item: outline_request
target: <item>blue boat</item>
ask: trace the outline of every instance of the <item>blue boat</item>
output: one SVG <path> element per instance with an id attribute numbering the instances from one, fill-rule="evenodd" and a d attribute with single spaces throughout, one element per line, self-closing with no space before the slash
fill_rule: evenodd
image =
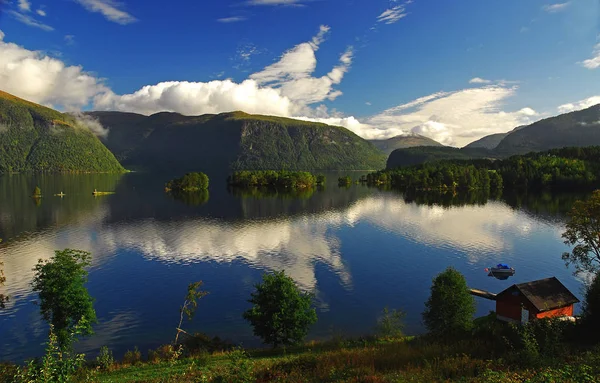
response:
<path id="1" fill-rule="evenodd" d="M 485 271 L 489 273 L 488 276 L 492 276 L 497 278 L 500 279 L 506 279 L 510 276 L 513 276 L 515 273 L 515 269 L 506 264 L 500 263 L 494 267 L 490 267 L 485 269 Z"/>

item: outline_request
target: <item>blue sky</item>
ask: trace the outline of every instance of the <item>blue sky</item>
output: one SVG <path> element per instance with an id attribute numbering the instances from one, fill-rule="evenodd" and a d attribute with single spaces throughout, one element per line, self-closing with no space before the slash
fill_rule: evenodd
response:
<path id="1" fill-rule="evenodd" d="M 397 1 L 383 0 L 204 0 L 200 1 L 114 0 L 0 0 L 0 89 L 62 110 L 89 109 L 121 110 L 149 114 L 164 110 L 194 115 L 235 110 L 316 120 L 344 126 L 366 138 L 384 138 L 406 133 L 420 133 L 450 145 L 461 146 L 487 134 L 506 131 L 538 119 L 600 103 L 600 4 L 598 0 L 548 1 L 526 0 Z"/>

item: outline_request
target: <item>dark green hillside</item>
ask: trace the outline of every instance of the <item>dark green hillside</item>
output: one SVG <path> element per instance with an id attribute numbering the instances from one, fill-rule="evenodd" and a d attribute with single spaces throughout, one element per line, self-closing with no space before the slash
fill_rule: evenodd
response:
<path id="1" fill-rule="evenodd" d="M 491 149 L 489 150 L 495 149 L 498 145 L 509 133 L 496 133 L 498 134 L 493 134 L 486 136 L 467 145 L 463 148 L 480 148 Z"/>
<path id="2" fill-rule="evenodd" d="M 123 159 L 125 166 L 158 170 L 194 171 L 199 169 L 216 168 L 235 170 L 253 170 L 276 169 L 301 170 L 354 170 L 377 169 L 385 164 L 385 156 L 371 144 L 344 128 L 278 117 L 251 115 L 240 112 L 190 117 L 172 113 L 160 113 L 141 119 L 127 115 L 120 121 L 118 112 L 106 113 L 93 112 L 103 124 L 112 129 L 105 144 Z M 128 132 L 112 134 L 121 127 Z M 125 119 L 131 119 L 134 126 L 129 126 Z"/>
<path id="3" fill-rule="evenodd" d="M 440 147 L 445 146 L 440 143 L 434 140 L 424 136 L 416 134 L 409 135 L 401 135 L 393 137 L 388 139 L 378 140 L 368 140 L 373 144 L 379 149 L 388 155 L 396 149 L 402 149 L 421 146 Z"/>
<path id="4" fill-rule="evenodd" d="M 108 149 L 86 128 L 80 125 L 73 117 L 16 97 L 4 92 L 0 91 L 0 173 L 21 172 L 124 172 L 123 168 Z"/>
<path id="5" fill-rule="evenodd" d="M 141 141 L 145 134 L 151 132 L 141 123 L 146 120 L 146 116 L 134 113 L 110 112 L 88 112 L 87 114 L 102 121 L 102 125 L 109 130 L 109 137 L 100 139 L 115 156 L 120 161 L 124 161 L 135 148 L 137 144 Z"/>
<path id="6" fill-rule="evenodd" d="M 495 153 L 484 148 L 463 148 L 461 149 L 453 147 L 413 147 L 415 148 L 399 149 L 393 151 L 388 159 L 387 164 L 388 169 L 405 166 L 410 166 L 430 162 L 445 160 L 464 160 L 482 158 L 496 158 Z"/>
<path id="7" fill-rule="evenodd" d="M 495 150 L 500 154 L 505 155 L 523 154 L 534 151 L 542 151 L 564 147 L 582 147 L 594 145 L 600 145 L 600 104 L 586 109 L 556 116 L 542 120 L 512 132 L 501 141 Z"/>

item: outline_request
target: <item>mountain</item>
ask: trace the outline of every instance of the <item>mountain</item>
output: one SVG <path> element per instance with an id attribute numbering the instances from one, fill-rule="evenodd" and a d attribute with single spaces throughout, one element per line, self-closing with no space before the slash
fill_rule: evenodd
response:
<path id="1" fill-rule="evenodd" d="M 509 133 L 498 133 L 496 134 L 492 134 L 484 137 L 469 144 L 464 147 L 466 148 L 476 148 L 495 149 L 498 145 Z"/>
<path id="2" fill-rule="evenodd" d="M 497 158 L 494 152 L 484 148 L 459 148 L 443 146 L 441 147 L 416 147 L 394 150 L 389 157 L 386 166 L 387 169 L 406 166 L 416 165 L 428 162 L 432 162 L 446 160 L 463 160 L 487 158 Z"/>
<path id="3" fill-rule="evenodd" d="M 242 112 L 223 113 L 215 115 L 185 116 L 176 113 L 162 112 L 147 117 L 130 113 L 110 112 L 89 112 L 91 116 L 98 118 L 102 125 L 111 130 L 104 143 L 128 167 L 141 169 L 189 171 L 213 168 L 233 170 L 248 169 L 331 170 L 354 170 L 381 169 L 385 164 L 385 156 L 374 146 L 345 128 L 285 118 L 247 114 Z"/>
<path id="4" fill-rule="evenodd" d="M 121 172 L 125 170 L 114 156 L 85 125 L 74 117 L 22 99 L 7 93 L 0 91 L 0 173 L 25 172 Z"/>
<path id="5" fill-rule="evenodd" d="M 568 113 L 542 120 L 513 131 L 509 134 L 500 142 L 495 151 L 502 155 L 507 155 L 522 154 L 530 152 L 545 151 L 551 149 L 565 147 L 579 147 L 600 145 L 600 104 L 582 110 Z"/>
<path id="6" fill-rule="evenodd" d="M 440 147 L 445 146 L 440 143 L 434 140 L 424 136 L 416 134 L 409 135 L 399 135 L 388 139 L 378 140 L 368 140 L 379 149 L 388 155 L 396 149 L 403 149 L 407 148 L 423 146 Z"/>
<path id="7" fill-rule="evenodd" d="M 460 149 L 448 147 L 425 147 L 401 149 L 394 150 L 390 155 L 387 165 L 388 168 L 412 165 L 440 160 L 463 159 L 475 159 L 482 158 L 499 159 L 526 153 L 545 151 L 567 147 L 584 147 L 600 145 L 600 104 L 586 109 L 564 114 L 539 121 L 529 125 L 517 127 L 510 132 L 487 136 Z M 499 138 L 501 138 L 496 147 L 492 147 Z"/>

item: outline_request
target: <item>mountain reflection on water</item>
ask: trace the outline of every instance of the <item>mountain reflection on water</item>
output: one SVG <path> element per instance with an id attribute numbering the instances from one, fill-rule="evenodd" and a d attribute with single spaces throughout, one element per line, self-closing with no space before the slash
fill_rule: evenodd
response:
<path id="1" fill-rule="evenodd" d="M 32 302 L 35 298 L 30 291 L 32 269 L 39 258 L 49 258 L 55 249 L 76 248 L 93 252 L 89 289 L 95 298 L 99 321 L 95 335 L 79 343 L 80 350 L 93 353 L 102 345 L 109 345 L 119 354 L 136 345 L 142 350 L 171 341 L 186 283 L 202 278 L 211 294 L 201 301 L 199 314 L 189 328 L 254 346 L 257 342 L 241 316 L 250 292 L 264 271 L 285 270 L 303 288 L 316 293 L 319 321 L 310 334 L 312 338 L 328 337 L 332 329 L 353 335 L 371 332 L 378 314 L 385 305 L 406 310 L 409 333 L 421 331 L 420 315 L 433 276 L 451 264 L 465 274 L 470 285 L 497 292 L 512 284 L 554 275 L 576 293 L 581 285 L 561 261 L 560 254 L 566 249 L 560 239 L 563 215 L 578 196 L 568 195 L 490 196 L 478 194 L 436 195 L 423 194 L 407 195 L 354 185 L 348 189 L 338 189 L 333 175 L 325 189 L 297 196 L 261 191 L 227 190 L 223 182 L 212 181 L 208 195 L 183 199 L 163 193 L 164 178 L 145 174 L 128 174 L 121 176 L 16 176 L 0 178 L 0 237 L 7 241 L 0 245 L 0 255 L 8 280 L 5 289 L 12 299 L 7 310 L 0 312 L 0 359 L 16 360 L 40 354 L 46 331 Z M 519 270 L 508 282 L 487 277 L 484 268 L 493 262 L 508 262 Z M 44 197 L 38 207 L 26 197 L 37 183 L 44 192 L 65 191 L 65 198 Z M 116 195 L 93 198 L 90 190 L 116 190 Z M 493 309 L 489 302 L 478 301 L 478 315 Z"/>

